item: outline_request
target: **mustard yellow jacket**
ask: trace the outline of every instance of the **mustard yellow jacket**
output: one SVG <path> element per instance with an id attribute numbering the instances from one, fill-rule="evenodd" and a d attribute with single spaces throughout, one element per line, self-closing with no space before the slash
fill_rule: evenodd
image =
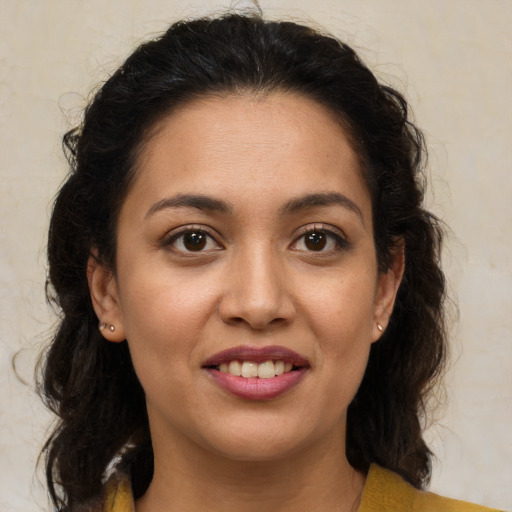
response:
<path id="1" fill-rule="evenodd" d="M 443 497 L 430 492 L 419 491 L 396 474 L 373 464 L 369 472 L 363 493 L 362 501 L 357 512 L 499 512 L 499 511 L 485 507 Z M 104 508 L 104 512 L 135 512 L 130 483 L 128 478 L 123 478 L 117 481 L 111 481 L 107 489 L 107 498 Z"/>

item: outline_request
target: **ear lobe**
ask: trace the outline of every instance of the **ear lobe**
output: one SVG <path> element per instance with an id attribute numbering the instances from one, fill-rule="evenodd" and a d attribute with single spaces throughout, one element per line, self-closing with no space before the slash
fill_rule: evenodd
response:
<path id="1" fill-rule="evenodd" d="M 373 341 L 377 341 L 381 337 L 387 326 L 392 313 L 396 297 L 403 275 L 405 267 L 405 245 L 403 239 L 400 239 L 396 245 L 392 253 L 392 263 L 386 272 L 380 273 L 378 279 L 374 313 L 373 337 Z"/>
<path id="2" fill-rule="evenodd" d="M 87 277 L 92 304 L 99 321 L 98 326 L 103 336 L 109 341 L 116 342 L 120 342 L 125 340 L 125 334 L 116 281 L 112 270 L 99 261 L 94 250 L 89 258 L 87 266 Z"/>

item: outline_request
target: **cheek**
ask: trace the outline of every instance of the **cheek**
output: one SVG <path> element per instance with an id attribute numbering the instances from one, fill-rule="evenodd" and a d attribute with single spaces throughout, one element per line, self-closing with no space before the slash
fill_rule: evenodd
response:
<path id="1" fill-rule="evenodd" d="M 307 296 L 307 303 L 303 309 L 307 312 L 309 325 L 319 343 L 317 347 L 317 360 L 320 368 L 324 369 L 331 380 L 333 388 L 343 389 L 349 402 L 357 389 L 364 374 L 372 341 L 375 286 L 374 275 L 357 273 L 356 274 L 326 281 L 323 287 L 314 287 Z"/>
<path id="2" fill-rule="evenodd" d="M 130 279 L 128 286 L 121 295 L 123 321 L 134 364 L 138 362 L 148 365 L 174 365 L 187 364 L 194 356 L 194 349 L 204 330 L 215 307 L 215 290 L 207 286 L 203 286 L 195 280 L 186 276 L 174 275 L 170 272 L 148 271 Z M 187 354 L 183 357 L 175 357 L 180 354 Z"/>
<path id="3" fill-rule="evenodd" d="M 329 334 L 329 338 L 339 336 L 340 338 L 353 337 L 360 339 L 366 336 L 370 337 L 374 311 L 375 289 L 375 282 L 372 275 L 366 274 L 364 272 L 347 275 L 333 276 L 322 283 L 316 282 L 316 286 L 311 286 L 308 291 L 304 290 L 301 295 L 304 299 L 303 306 L 309 317 L 310 322 L 314 329 L 320 332 L 316 334 Z"/>

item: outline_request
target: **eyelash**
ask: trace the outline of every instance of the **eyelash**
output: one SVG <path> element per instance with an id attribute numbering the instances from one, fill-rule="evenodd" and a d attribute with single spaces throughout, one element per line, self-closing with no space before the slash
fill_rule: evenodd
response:
<path id="1" fill-rule="evenodd" d="M 297 249 L 295 250 L 307 252 L 313 254 L 331 254 L 339 250 L 348 249 L 350 248 L 350 244 L 345 235 L 336 230 L 327 227 L 322 225 L 315 225 L 312 227 L 303 228 L 298 236 L 292 244 L 292 245 L 296 245 L 301 239 L 305 245 L 306 241 L 306 237 L 315 234 L 320 234 L 325 235 L 327 239 L 327 243 L 329 243 L 329 239 L 333 241 L 335 245 L 335 249 L 322 250 L 318 251 L 305 249 Z"/>
<path id="2" fill-rule="evenodd" d="M 170 247 L 175 251 L 180 253 L 189 255 L 209 253 L 213 251 L 223 249 L 223 247 L 209 231 L 203 227 L 186 226 L 165 236 L 162 241 L 162 246 Z M 316 234 L 324 235 L 327 239 L 327 245 L 331 239 L 335 245 L 335 249 L 322 250 L 316 251 L 312 249 L 291 249 L 293 250 L 315 254 L 331 254 L 339 250 L 350 248 L 350 244 L 345 236 L 334 230 L 323 226 L 315 226 L 303 228 L 290 246 L 296 246 L 301 240 L 306 244 L 306 237 Z M 208 244 L 209 240 L 214 242 L 217 248 L 204 250 L 201 248 L 197 251 L 185 249 L 179 249 L 173 246 L 178 240 L 188 234 L 195 234 L 207 237 L 205 244 Z"/>
<path id="3" fill-rule="evenodd" d="M 162 245 L 166 247 L 171 247 L 175 251 L 184 254 L 191 255 L 208 252 L 212 251 L 212 249 L 204 251 L 203 248 L 197 251 L 183 249 L 179 249 L 173 246 L 178 240 L 188 234 L 195 234 L 207 237 L 206 244 L 210 241 L 214 241 L 217 248 L 213 249 L 213 250 L 218 250 L 223 247 L 217 241 L 215 237 L 208 230 L 203 227 L 186 226 L 165 236 L 162 241 Z"/>

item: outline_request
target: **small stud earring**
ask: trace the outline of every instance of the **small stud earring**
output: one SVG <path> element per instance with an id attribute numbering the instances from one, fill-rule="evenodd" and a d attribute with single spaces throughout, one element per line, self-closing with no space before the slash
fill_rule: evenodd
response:
<path id="1" fill-rule="evenodd" d="M 101 331 L 106 328 L 107 324 L 105 323 L 101 323 L 99 326 L 99 330 Z"/>
<path id="2" fill-rule="evenodd" d="M 115 327 L 114 325 L 110 325 L 109 328 L 110 331 L 113 332 L 115 331 Z"/>
<path id="3" fill-rule="evenodd" d="M 382 325 L 379 323 L 377 323 L 377 327 L 380 332 L 384 332 L 382 331 L 384 330 Z"/>

